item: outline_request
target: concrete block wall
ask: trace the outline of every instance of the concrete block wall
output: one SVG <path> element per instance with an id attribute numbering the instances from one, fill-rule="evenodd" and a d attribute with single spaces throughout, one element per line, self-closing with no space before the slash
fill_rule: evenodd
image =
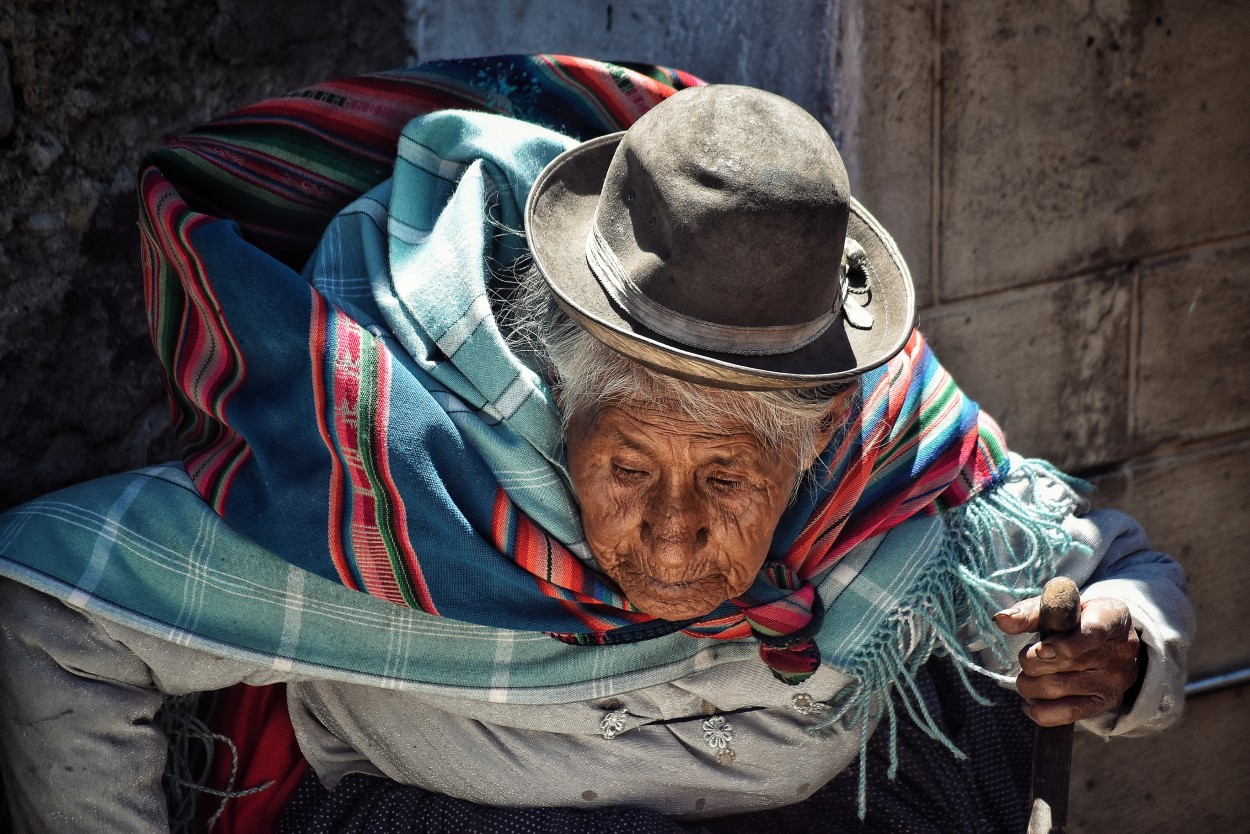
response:
<path id="1" fill-rule="evenodd" d="M 408 36 L 420 60 L 511 53 L 560 53 L 616 60 L 669 64 L 723 82 L 763 85 L 817 113 L 831 113 L 830 84 L 833 66 L 828 59 L 835 36 L 835 5 L 827 0 L 784 0 L 779 4 L 752 0 L 625 0 L 455 0 L 408 0 Z"/>
<path id="2" fill-rule="evenodd" d="M 1250 69 L 1236 44 L 1250 36 L 1250 8 L 1240 3 L 1067 3 L 1058 15 L 1053 4 L 966 1 L 934 4 L 931 25 L 937 41 L 931 139 L 920 152 L 933 159 L 936 194 L 929 207 L 932 304 L 921 316 L 936 349 L 965 387 L 999 417 L 1017 449 L 1051 458 L 1097 484 L 1096 502 L 1125 508 L 1145 523 L 1154 543 L 1186 564 L 1199 617 L 1199 636 L 1190 658 L 1193 678 L 1250 665 L 1238 603 L 1250 584 L 1244 541 L 1250 518 L 1250 375 L 1239 367 L 1250 350 L 1250 210 L 1244 197 L 1250 177 Z M 1076 750 L 1072 831 L 1235 830 L 1250 819 L 1250 761 L 1225 741 L 1250 729 L 1244 689 L 1192 699 L 1179 726 L 1160 737 L 1109 743 L 1081 737 Z"/>
<path id="3" fill-rule="evenodd" d="M 1098 503 L 1123 507 L 1143 521 L 1157 546 L 1185 562 L 1201 628 L 1190 662 L 1196 677 L 1250 665 L 1239 604 L 1250 590 L 1250 374 L 1245 368 L 1250 346 L 1250 69 L 1250 6 L 1231 0 L 1194 4 L 1173 0 L 939 0 L 875 3 L 869 0 L 624 2 L 409 0 L 411 40 L 420 58 L 533 50 L 621 56 L 680 66 L 713 81 L 753 84 L 789 96 L 825 122 L 843 151 L 856 193 L 896 236 L 918 282 L 922 328 L 963 387 L 1001 421 L 1014 449 L 1049 459 L 1095 481 Z M 1071 829 L 1078 832 L 1236 830 L 1250 819 L 1250 760 L 1238 740 L 1250 730 L 1245 688 L 1194 698 L 1177 728 L 1155 738 L 1077 743 Z"/>

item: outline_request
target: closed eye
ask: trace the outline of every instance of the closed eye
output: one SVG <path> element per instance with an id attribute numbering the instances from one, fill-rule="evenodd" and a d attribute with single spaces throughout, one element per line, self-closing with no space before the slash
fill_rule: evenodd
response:
<path id="1" fill-rule="evenodd" d="M 733 479 L 717 477 L 709 477 L 707 481 L 713 488 L 724 491 L 735 490 L 741 485 L 741 481 Z"/>
<path id="2" fill-rule="evenodd" d="M 611 470 L 614 476 L 623 481 L 630 482 L 636 482 L 645 479 L 648 475 L 647 471 L 622 466 L 616 463 L 611 463 Z"/>

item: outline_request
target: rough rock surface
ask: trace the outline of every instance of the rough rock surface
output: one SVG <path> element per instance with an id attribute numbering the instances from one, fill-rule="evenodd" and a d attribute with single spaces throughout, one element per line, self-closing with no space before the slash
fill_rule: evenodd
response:
<path id="1" fill-rule="evenodd" d="M 99 3 L 94 0 L 14 0 L 0 4 L 0 300 L 0 508 L 78 480 L 170 457 L 163 383 L 146 335 L 140 274 L 134 177 L 142 155 L 168 137 L 243 104 L 327 78 L 396 67 L 410 61 L 401 3 L 367 0 L 290 0 L 282 4 L 221 0 L 214 3 L 156 0 Z"/>

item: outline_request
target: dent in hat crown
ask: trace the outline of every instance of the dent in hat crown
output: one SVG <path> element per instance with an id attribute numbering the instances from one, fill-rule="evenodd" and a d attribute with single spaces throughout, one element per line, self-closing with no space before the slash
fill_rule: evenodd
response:
<path id="1" fill-rule="evenodd" d="M 639 304 L 675 315 L 671 336 L 700 348 L 725 349 L 700 336 L 699 322 L 726 328 L 774 328 L 781 348 L 798 348 L 829 324 L 841 301 L 840 268 L 849 213 L 849 186 L 842 160 L 825 129 L 801 108 L 780 96 L 747 87 L 717 85 L 682 90 L 648 112 L 624 135 L 606 174 L 592 231 L 622 280 L 633 299 L 616 299 L 634 313 Z M 591 264 L 602 284 L 605 266 Z"/>

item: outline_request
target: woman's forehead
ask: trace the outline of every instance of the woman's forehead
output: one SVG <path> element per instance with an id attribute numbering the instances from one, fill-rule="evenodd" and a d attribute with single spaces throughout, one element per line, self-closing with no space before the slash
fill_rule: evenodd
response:
<path id="1" fill-rule="evenodd" d="M 766 445 L 745 422 L 720 415 L 705 416 L 689 414 L 669 404 L 617 402 L 603 406 L 597 411 L 588 427 L 589 433 L 601 442 L 611 442 L 630 448 L 643 450 L 675 440 L 704 444 L 731 446 L 742 445 L 761 450 Z"/>

